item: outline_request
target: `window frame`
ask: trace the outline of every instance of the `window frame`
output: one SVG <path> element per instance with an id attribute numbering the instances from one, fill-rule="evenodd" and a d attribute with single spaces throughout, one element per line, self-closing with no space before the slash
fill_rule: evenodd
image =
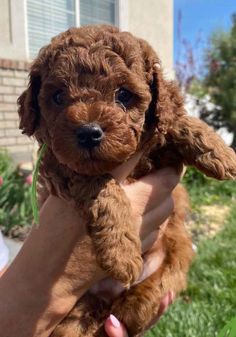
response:
<path id="1" fill-rule="evenodd" d="M 116 1 L 115 6 L 115 25 L 121 30 L 128 30 L 129 23 L 128 16 L 129 16 L 128 11 L 128 6 L 129 0 L 114 0 Z M 27 7 L 27 0 L 24 0 L 24 4 L 23 2 L 24 8 L 25 18 L 24 22 L 25 38 L 25 42 L 26 56 L 29 61 L 31 59 L 30 56 L 29 35 L 28 28 Z M 76 27 L 80 27 L 80 0 L 74 0 L 75 8 L 75 25 Z"/>

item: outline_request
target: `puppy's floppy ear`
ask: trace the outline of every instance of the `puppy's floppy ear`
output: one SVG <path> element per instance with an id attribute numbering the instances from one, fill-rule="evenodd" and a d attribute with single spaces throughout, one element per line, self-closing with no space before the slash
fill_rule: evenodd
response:
<path id="1" fill-rule="evenodd" d="M 221 180 L 228 179 L 236 179 L 236 155 L 233 149 L 227 146 L 219 135 L 210 127 L 205 123 L 199 119 L 185 115 L 176 120 L 174 126 L 169 130 L 168 135 L 170 141 L 181 156 L 186 165 L 192 165 L 194 166 L 203 172 L 208 176 Z"/>
<path id="2" fill-rule="evenodd" d="M 151 88 L 152 93 L 152 97 L 156 99 L 156 101 L 153 107 L 155 109 L 156 123 L 156 127 L 159 132 L 163 134 L 166 134 L 171 126 L 178 117 L 184 115 L 184 107 L 183 98 L 177 85 L 174 81 L 166 80 L 161 67 L 160 63 L 154 63 L 152 69 L 152 74 L 153 82 Z"/>
<path id="3" fill-rule="evenodd" d="M 146 75 L 147 81 L 149 83 L 150 89 L 152 96 L 152 100 L 148 109 L 147 114 L 148 120 L 150 120 L 154 123 L 157 130 L 159 138 L 164 141 L 163 135 L 165 135 L 175 119 L 184 114 L 183 103 L 183 98 L 177 85 L 174 81 L 168 80 L 166 79 L 159 59 L 155 52 L 152 48 L 145 40 L 139 39 L 139 42 L 142 53 Z"/>
<path id="4" fill-rule="evenodd" d="M 20 118 L 20 122 L 19 126 L 23 133 L 29 136 L 33 135 L 37 126 L 39 122 L 40 116 L 40 111 L 38 103 L 38 97 L 41 85 L 41 79 L 39 70 L 36 64 L 33 64 L 29 76 L 29 82 L 28 87 L 22 94 L 18 99 L 17 103 L 18 105 L 18 113 Z"/>

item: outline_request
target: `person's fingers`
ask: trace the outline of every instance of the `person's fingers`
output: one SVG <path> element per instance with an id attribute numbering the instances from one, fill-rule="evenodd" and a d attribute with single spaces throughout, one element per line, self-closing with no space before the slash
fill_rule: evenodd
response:
<path id="1" fill-rule="evenodd" d="M 153 325 L 157 323 L 166 310 L 168 309 L 169 305 L 171 305 L 175 298 L 175 293 L 172 291 L 171 291 L 162 298 L 158 312 L 157 316 L 150 322 L 148 329 L 150 329 Z"/>
<path id="2" fill-rule="evenodd" d="M 162 300 L 160 304 L 160 306 L 158 312 L 158 319 L 165 313 L 168 308 L 173 302 L 175 297 L 175 293 L 172 291 L 170 291 Z"/>
<path id="3" fill-rule="evenodd" d="M 162 300 L 160 304 L 160 306 L 158 312 L 158 319 L 164 314 L 168 307 L 170 303 L 170 291 Z"/>
<path id="4" fill-rule="evenodd" d="M 143 271 L 139 279 L 136 283 L 137 284 L 143 281 L 150 276 L 160 268 L 165 258 L 166 254 L 166 252 L 163 246 L 161 240 L 158 244 L 158 247 L 155 247 L 155 249 L 151 249 L 143 256 L 144 264 Z"/>
<path id="5" fill-rule="evenodd" d="M 105 322 L 105 330 L 108 336 L 111 337 L 128 337 L 127 331 L 126 330 L 124 326 L 114 315 L 110 315 Z"/>
<path id="6" fill-rule="evenodd" d="M 160 204 L 168 197 L 179 182 L 180 176 L 175 169 L 171 168 L 165 168 L 141 178 L 137 182 L 131 183 L 133 184 L 123 186 L 124 189 L 132 204 L 134 205 L 133 208 L 135 207 L 134 212 L 142 215 L 143 214 L 151 210 L 155 207 Z"/>
<path id="7" fill-rule="evenodd" d="M 174 203 L 172 198 L 171 196 L 166 198 L 166 200 L 157 207 L 152 209 L 152 210 L 144 214 L 141 221 L 140 230 L 140 235 L 141 239 L 145 238 L 150 233 L 158 229 L 165 222 L 172 212 L 174 208 Z"/>
<path id="8" fill-rule="evenodd" d="M 152 232 L 143 239 L 142 239 L 141 243 L 142 247 L 142 253 L 146 253 L 154 244 L 156 241 L 158 237 L 159 232 L 160 231 L 156 230 Z"/>
<path id="9" fill-rule="evenodd" d="M 140 153 L 137 153 L 131 158 L 126 162 L 123 163 L 111 171 L 112 176 L 118 181 L 122 183 L 128 176 L 133 170 L 139 161 L 142 155 L 142 152 L 138 152 Z"/>

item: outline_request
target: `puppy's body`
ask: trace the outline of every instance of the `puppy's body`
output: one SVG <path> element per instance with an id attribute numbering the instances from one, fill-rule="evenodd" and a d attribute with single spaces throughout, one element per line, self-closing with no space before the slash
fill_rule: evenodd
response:
<path id="1" fill-rule="evenodd" d="M 68 316 L 53 332 L 52 337 L 68 336 L 72 337 L 83 336 L 106 336 L 104 329 L 104 322 L 110 313 L 114 314 L 127 326 L 130 336 L 137 336 L 146 330 L 157 315 L 160 301 L 166 293 L 171 290 L 177 294 L 186 287 L 186 275 L 193 256 L 191 240 L 184 227 L 184 223 L 188 209 L 188 197 L 182 186 L 178 186 L 173 194 L 175 204 L 175 208 L 166 228 L 161 235 L 154 249 L 164 249 L 166 256 L 164 263 L 158 271 L 141 283 L 126 290 L 116 301 L 104 301 L 103 297 L 90 292 L 86 293 Z M 126 199 L 121 188 L 109 175 L 101 177 L 94 176 L 90 177 L 76 174 L 65 166 L 58 163 L 53 154 L 48 151 L 45 155 L 40 168 L 40 183 L 44 185 L 43 196 L 45 198 L 45 186 L 49 194 L 53 194 L 69 200 L 74 199 L 76 207 L 82 211 L 84 218 L 88 220 L 88 226 L 90 230 L 89 223 L 93 223 L 97 226 L 102 242 L 100 246 L 101 250 L 96 250 L 98 246 L 95 245 L 96 254 L 101 255 L 106 264 L 104 268 L 109 268 L 108 273 L 125 284 L 127 280 L 123 280 L 123 274 L 132 269 L 136 257 L 130 249 L 130 240 L 138 240 L 131 222 L 129 229 L 125 220 L 132 218 L 128 203 L 123 203 Z M 132 174 L 132 179 L 151 172 L 154 167 L 152 159 L 142 159 Z M 127 235 L 129 233 L 129 241 L 122 243 L 117 236 Z M 105 218 L 97 225 L 101 218 L 97 207 L 101 208 L 100 213 L 106 208 Z M 112 237 L 112 232 L 105 221 L 115 218 L 111 223 L 115 237 Z M 117 261 L 120 265 L 114 263 L 114 254 L 119 254 Z M 111 206 L 112 215 L 109 212 L 109 202 Z M 99 237 L 94 236 L 97 245 Z M 105 224 L 103 230 L 101 234 L 101 227 Z M 104 197 L 98 197 L 105 192 Z M 98 260 L 100 264 L 104 261 Z M 136 277 L 140 276 L 138 271 Z M 127 263 L 132 264 L 131 268 Z M 107 244 L 105 239 L 109 240 Z"/>
<path id="2" fill-rule="evenodd" d="M 19 99 L 20 126 L 26 134 L 35 136 L 40 144 L 47 143 L 47 151 L 40 167 L 41 203 L 49 192 L 72 201 L 86 219 L 88 231 L 91 237 L 99 265 L 112 277 L 128 288 L 137 280 L 142 270 L 142 262 L 140 241 L 133 225 L 129 202 L 120 186 L 109 174 L 111 170 L 127 160 L 141 148 L 145 153 L 132 174 L 132 178 L 137 178 L 157 168 L 169 165 L 178 166 L 182 164 L 193 165 L 208 175 L 220 179 L 230 179 L 236 177 L 236 155 L 206 124 L 185 114 L 182 98 L 175 84 L 164 80 L 159 60 L 155 53 L 145 41 L 134 38 L 130 33 L 121 33 L 115 27 L 103 26 L 96 26 L 70 30 L 53 39 L 51 44 L 42 49 L 31 70 L 29 87 Z M 178 187 L 174 194 L 175 208 L 167 227 L 155 248 L 165 247 L 166 257 L 160 269 L 146 280 L 124 292 L 120 298 L 111 303 L 106 303 L 100 298 L 88 293 L 81 299 L 71 313 L 53 332 L 52 337 L 104 336 L 103 324 L 105 318 L 111 311 L 126 324 L 130 336 L 137 336 L 145 331 L 157 313 L 161 298 L 171 289 L 177 293 L 184 288 L 186 275 L 192 256 L 191 242 L 184 228 L 186 197 L 182 188 Z"/>

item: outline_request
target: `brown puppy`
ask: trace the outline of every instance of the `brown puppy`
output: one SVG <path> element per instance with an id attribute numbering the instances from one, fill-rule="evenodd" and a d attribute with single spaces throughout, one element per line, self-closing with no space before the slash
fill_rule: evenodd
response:
<path id="1" fill-rule="evenodd" d="M 41 164 L 39 194 L 41 202 L 51 193 L 73 201 L 86 220 L 88 231 L 91 236 L 99 265 L 113 278 L 120 281 L 127 289 L 120 298 L 111 304 L 105 302 L 100 298 L 88 293 L 80 300 L 70 314 L 56 329 L 52 335 L 54 337 L 104 336 L 103 324 L 110 311 L 126 324 L 130 336 L 137 336 L 143 333 L 158 311 L 160 300 L 170 289 L 177 293 L 185 287 L 186 276 L 192 257 L 191 241 L 183 227 L 187 205 L 185 191 L 180 187 L 174 192 L 175 208 L 167 227 L 161 237 L 160 243 L 165 247 L 166 257 L 162 266 L 157 272 L 141 283 L 130 288 L 138 278 L 142 270 L 142 262 L 140 242 L 132 222 L 130 205 L 121 187 L 109 174 L 112 169 L 129 159 L 133 154 L 142 149 L 145 153 L 131 176 L 134 180 L 154 169 L 168 165 L 178 166 L 182 163 L 195 166 L 207 175 L 219 179 L 234 179 L 236 175 L 236 156 L 233 150 L 227 147 L 218 135 L 204 123 L 197 119 L 187 116 L 184 110 L 182 98 L 176 84 L 164 79 L 159 59 L 151 47 L 144 41 L 110 26 L 89 26 L 69 30 L 52 39 L 52 43 L 42 49 L 31 68 L 29 87 L 19 98 L 20 127 L 27 136 L 34 136 L 40 145 L 47 144 L 47 150 Z"/>

